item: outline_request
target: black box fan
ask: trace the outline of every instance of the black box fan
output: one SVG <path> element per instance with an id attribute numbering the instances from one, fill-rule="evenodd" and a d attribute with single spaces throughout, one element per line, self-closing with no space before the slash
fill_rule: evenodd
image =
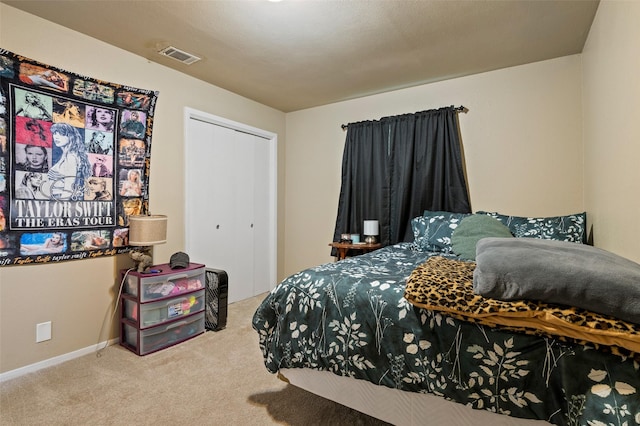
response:
<path id="1" fill-rule="evenodd" d="M 226 328 L 228 299 L 228 276 L 226 272 L 222 270 L 210 268 L 205 268 L 206 289 L 205 300 L 205 330 L 217 331 Z"/>

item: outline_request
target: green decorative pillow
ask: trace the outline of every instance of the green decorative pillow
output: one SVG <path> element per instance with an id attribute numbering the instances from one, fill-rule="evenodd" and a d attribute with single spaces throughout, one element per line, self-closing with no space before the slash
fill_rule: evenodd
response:
<path id="1" fill-rule="evenodd" d="M 476 214 L 463 219 L 454 231 L 452 235 L 452 244 L 453 252 L 458 255 L 463 259 L 470 260 L 475 260 L 476 256 L 476 245 L 481 238 L 492 237 L 514 238 L 510 230 L 498 220 L 488 215 Z"/>
<path id="2" fill-rule="evenodd" d="M 441 211 L 425 211 L 423 215 L 412 219 L 411 223 L 414 234 L 414 242 L 412 248 L 417 251 L 428 252 L 452 253 L 451 246 L 451 238 L 452 234 L 460 222 L 471 214 L 467 213 L 456 213 Z"/>
<path id="3" fill-rule="evenodd" d="M 481 214 L 488 215 L 497 219 L 509 228 L 515 237 L 521 237 L 545 239 L 583 243 L 587 243 L 586 220 L 586 212 L 569 215 L 550 217 L 528 217 L 510 216 L 494 212 L 479 211 L 475 214 Z"/>

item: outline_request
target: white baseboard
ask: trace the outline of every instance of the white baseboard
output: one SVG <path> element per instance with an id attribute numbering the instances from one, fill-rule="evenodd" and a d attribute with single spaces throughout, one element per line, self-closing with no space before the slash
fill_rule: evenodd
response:
<path id="1" fill-rule="evenodd" d="M 38 371 L 42 369 L 57 365 L 62 363 L 97 351 L 107 346 L 119 343 L 119 337 L 105 342 L 101 342 L 97 344 L 52 358 L 0 374 L 0 383 L 19 377 L 26 374 Z"/>

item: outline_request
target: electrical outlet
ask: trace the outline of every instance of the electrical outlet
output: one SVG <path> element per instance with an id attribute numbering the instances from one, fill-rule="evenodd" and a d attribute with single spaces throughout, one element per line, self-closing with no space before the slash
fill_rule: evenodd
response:
<path id="1" fill-rule="evenodd" d="M 36 343 L 46 341 L 51 339 L 51 331 L 52 325 L 51 321 L 47 321 L 49 322 L 40 323 L 36 325 Z"/>

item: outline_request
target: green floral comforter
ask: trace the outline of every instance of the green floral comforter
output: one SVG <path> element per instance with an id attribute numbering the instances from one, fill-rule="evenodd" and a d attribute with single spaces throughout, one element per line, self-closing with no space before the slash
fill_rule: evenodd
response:
<path id="1" fill-rule="evenodd" d="M 266 367 L 273 374 L 281 368 L 307 368 L 330 371 L 336 374 L 406 391 L 430 393 L 476 408 L 518 417 L 540 419 L 559 425 L 640 425 L 640 366 L 638 361 L 551 338 L 515 333 L 458 320 L 439 313 L 414 307 L 404 297 L 405 282 L 414 268 L 425 261 L 429 254 L 411 250 L 410 244 L 403 243 L 364 255 L 307 269 L 285 279 L 264 300 L 254 315 L 253 326 L 258 333 Z"/>

